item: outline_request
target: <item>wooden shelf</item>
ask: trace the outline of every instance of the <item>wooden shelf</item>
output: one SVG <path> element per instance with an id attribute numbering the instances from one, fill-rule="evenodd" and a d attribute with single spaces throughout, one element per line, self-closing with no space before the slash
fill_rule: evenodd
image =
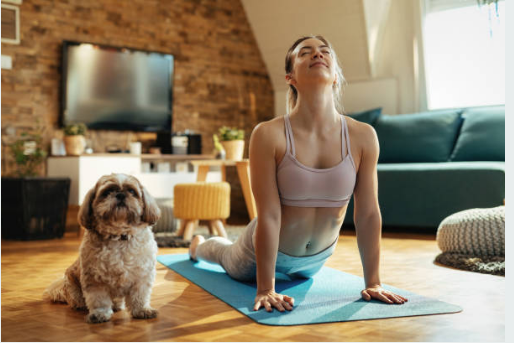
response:
<path id="1" fill-rule="evenodd" d="M 169 161 L 178 160 L 207 160 L 214 159 L 214 155 L 209 155 L 201 154 L 203 155 L 195 154 L 186 155 L 170 154 L 141 154 L 143 155 L 139 155 L 143 161 L 154 160 L 171 160 Z"/>
<path id="2" fill-rule="evenodd" d="M 190 161 L 190 163 L 196 166 L 204 165 L 205 166 L 236 166 L 238 162 L 248 162 L 248 159 L 244 159 L 240 161 L 231 160 L 211 159 L 201 159 L 203 160 L 194 161 Z"/>
<path id="3" fill-rule="evenodd" d="M 208 160 L 216 158 L 211 154 L 192 154 L 188 155 L 168 154 L 143 154 L 139 155 L 126 153 L 95 153 L 91 154 L 84 154 L 77 156 L 73 156 L 69 155 L 65 156 L 50 156 L 48 157 L 57 158 L 84 157 L 111 157 L 115 158 L 120 157 L 137 157 L 142 159 L 140 160 Z"/>

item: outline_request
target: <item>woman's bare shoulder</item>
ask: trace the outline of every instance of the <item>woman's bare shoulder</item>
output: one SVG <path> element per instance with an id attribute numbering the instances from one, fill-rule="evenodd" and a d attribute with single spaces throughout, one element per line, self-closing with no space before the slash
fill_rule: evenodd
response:
<path id="1" fill-rule="evenodd" d="M 351 137 L 355 137 L 358 141 L 364 140 L 366 141 L 373 140 L 376 135 L 376 131 L 375 131 L 374 127 L 368 124 L 354 119 L 349 116 L 345 115 L 345 119 L 347 120 L 348 129 Z"/>
<path id="2" fill-rule="evenodd" d="M 271 130 L 275 130 L 282 126 L 283 129 L 284 122 L 284 118 L 283 116 L 279 116 L 269 120 L 260 122 L 255 126 L 254 130 L 258 127 L 264 127 L 267 129 Z"/>
<path id="3" fill-rule="evenodd" d="M 281 134 L 284 130 L 284 121 L 283 116 L 279 116 L 269 120 L 261 122 L 256 125 L 253 130 L 252 135 L 256 135 L 263 139 L 270 140 L 269 143 L 276 143 L 280 141 L 280 138 L 283 138 Z"/>
<path id="4" fill-rule="evenodd" d="M 250 141 L 250 145 L 254 148 L 250 150 L 258 154 L 265 154 L 270 153 L 269 156 L 273 156 L 277 164 L 280 163 L 281 159 L 284 155 L 286 150 L 286 141 L 284 129 L 284 116 L 280 116 L 269 120 L 261 122 L 254 127 Z"/>
<path id="5" fill-rule="evenodd" d="M 363 151 L 374 150 L 378 150 L 378 138 L 374 127 L 368 124 L 354 119 L 346 115 L 347 123 L 351 141 L 353 147 L 355 145 Z"/>

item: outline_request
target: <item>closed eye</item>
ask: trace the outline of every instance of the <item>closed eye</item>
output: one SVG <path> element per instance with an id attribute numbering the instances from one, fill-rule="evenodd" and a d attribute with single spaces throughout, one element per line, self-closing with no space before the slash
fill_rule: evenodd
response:
<path id="1" fill-rule="evenodd" d="M 304 52 L 299 56 L 303 56 L 307 54 L 310 54 L 310 52 Z M 327 51 L 322 51 L 323 54 L 330 54 L 330 51 L 329 51 L 325 50 Z"/>

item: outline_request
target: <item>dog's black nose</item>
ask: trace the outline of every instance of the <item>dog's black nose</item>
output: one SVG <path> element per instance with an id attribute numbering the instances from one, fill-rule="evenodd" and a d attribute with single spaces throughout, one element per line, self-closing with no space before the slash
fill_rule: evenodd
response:
<path id="1" fill-rule="evenodd" d="M 123 201 L 126 197 L 125 193 L 120 192 L 116 194 L 116 197 L 118 201 Z"/>

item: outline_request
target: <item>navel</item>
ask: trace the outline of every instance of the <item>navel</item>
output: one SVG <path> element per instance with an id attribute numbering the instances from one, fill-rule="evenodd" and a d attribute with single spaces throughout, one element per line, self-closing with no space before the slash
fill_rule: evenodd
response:
<path id="1" fill-rule="evenodd" d="M 311 245 L 311 244 L 310 240 L 308 243 L 307 241 L 306 248 L 307 249 L 309 249 Z"/>

